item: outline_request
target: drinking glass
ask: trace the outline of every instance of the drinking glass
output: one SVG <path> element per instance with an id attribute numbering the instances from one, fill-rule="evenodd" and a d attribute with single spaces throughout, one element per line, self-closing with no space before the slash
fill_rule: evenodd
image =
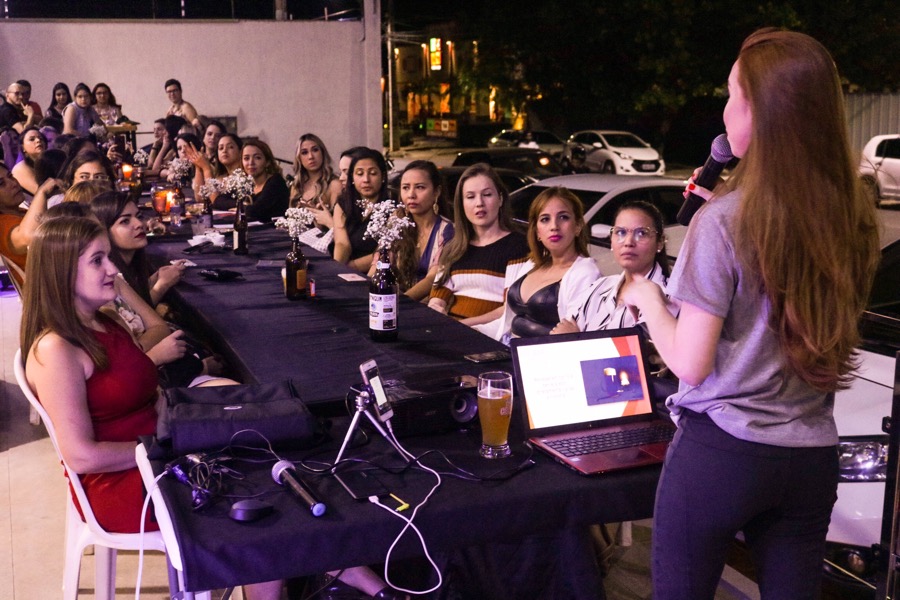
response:
<path id="1" fill-rule="evenodd" d="M 477 395 L 478 399 L 478 412 L 482 433 L 482 444 L 480 450 L 480 456 L 487 458 L 502 458 L 510 456 L 511 452 L 508 442 L 508 434 L 512 409 L 512 377 L 510 373 L 502 371 L 492 371 L 481 374 L 478 379 Z"/>

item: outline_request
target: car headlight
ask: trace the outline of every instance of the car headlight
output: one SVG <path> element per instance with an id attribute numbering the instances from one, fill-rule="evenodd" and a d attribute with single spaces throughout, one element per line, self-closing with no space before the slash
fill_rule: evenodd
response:
<path id="1" fill-rule="evenodd" d="M 625 152 L 619 151 L 614 151 L 614 153 L 624 160 L 632 160 L 633 158 L 631 155 Z"/>
<path id="2" fill-rule="evenodd" d="M 540 157 L 538 160 L 539 164 L 543 167 L 547 167 L 550 163 L 550 159 L 547 157 Z"/>
<path id="3" fill-rule="evenodd" d="M 888 438 L 884 436 L 872 438 L 844 438 L 839 443 L 839 476 L 841 482 L 857 482 L 886 481 L 888 454 Z"/>

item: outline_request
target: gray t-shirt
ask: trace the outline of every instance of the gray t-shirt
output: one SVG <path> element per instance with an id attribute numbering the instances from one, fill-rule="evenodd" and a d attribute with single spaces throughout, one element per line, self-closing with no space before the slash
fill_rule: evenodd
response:
<path id="1" fill-rule="evenodd" d="M 715 362 L 712 372 L 700 385 L 693 387 L 682 382 L 677 393 L 666 400 L 676 422 L 682 409 L 708 414 L 718 426 L 735 437 L 749 441 L 788 447 L 817 447 L 835 445 L 838 439 L 832 413 L 834 395 L 816 391 L 785 368 L 779 343 L 769 324 L 768 300 L 756 281 L 745 273 L 736 254 L 734 236 L 739 204 L 739 192 L 734 192 L 708 203 L 693 219 L 668 287 L 671 296 L 724 319 L 723 328 L 715 352 Z"/>

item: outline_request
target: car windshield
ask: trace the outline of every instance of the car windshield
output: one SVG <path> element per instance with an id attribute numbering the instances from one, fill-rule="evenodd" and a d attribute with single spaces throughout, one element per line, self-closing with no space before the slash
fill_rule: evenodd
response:
<path id="1" fill-rule="evenodd" d="M 603 136 L 609 146 L 616 147 L 646 147 L 646 144 L 634 135 L 625 133 L 626 134 L 604 134 Z"/>

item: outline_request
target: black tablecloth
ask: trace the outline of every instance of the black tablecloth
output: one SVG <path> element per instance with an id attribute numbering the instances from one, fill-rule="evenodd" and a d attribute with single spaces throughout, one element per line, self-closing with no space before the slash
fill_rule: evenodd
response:
<path id="1" fill-rule="evenodd" d="M 511 371 L 510 361 L 488 366 L 466 362 L 462 355 L 502 349 L 502 344 L 401 295 L 398 342 L 376 343 L 368 337 L 367 282 L 349 282 L 337 277 L 354 271 L 311 249 L 303 250 L 309 260 L 309 276 L 316 280 L 316 298 L 291 302 L 284 297 L 280 268 L 256 268 L 259 259 L 283 261 L 290 245 L 286 232 L 269 228 L 250 228 L 250 256 L 236 256 L 229 250 L 218 249 L 185 256 L 181 251 L 189 246 L 182 238 L 167 243 L 166 238 L 155 238 L 147 251 L 157 264 L 187 257 L 200 266 L 189 269 L 183 280 L 168 293 L 181 314 L 184 324 L 209 339 L 234 368 L 236 377 L 247 383 L 293 379 L 307 404 L 343 403 L 349 387 L 360 380 L 358 365 L 374 357 L 384 378 L 410 380 L 432 377 L 439 373 L 476 375 L 493 367 Z M 196 273 L 202 268 L 223 268 L 240 272 L 243 278 L 230 282 L 207 281 Z"/>
<path id="2" fill-rule="evenodd" d="M 366 282 L 346 282 L 336 276 L 351 270 L 310 249 L 304 250 L 310 260 L 310 276 L 316 279 L 317 298 L 292 302 L 283 297 L 280 269 L 256 269 L 258 259 L 282 260 L 288 249 L 287 234 L 269 228 L 250 231 L 250 257 L 237 257 L 223 250 L 189 256 L 200 268 L 221 267 L 242 272 L 243 280 L 216 283 L 202 279 L 192 267 L 170 297 L 189 325 L 204 334 L 227 359 L 244 383 L 293 379 L 307 404 L 343 407 L 349 386 L 359 381 L 358 364 L 375 357 L 385 378 L 426 379 L 437 373 L 475 374 L 497 368 L 511 370 L 511 362 L 477 366 L 462 359 L 462 355 L 501 349 L 500 343 L 404 297 L 400 307 L 400 341 L 376 344 L 368 338 Z M 551 596 L 602 597 L 597 568 L 584 544 L 586 525 L 650 517 L 660 468 L 654 467 L 588 478 L 562 467 L 540 453 L 533 456 L 534 464 L 507 481 L 469 482 L 449 477 L 416 518 L 431 551 L 451 570 L 472 569 L 473 561 L 492 560 L 477 576 L 483 581 L 496 577 L 504 560 L 511 575 L 495 586 L 509 597 L 539 597 L 543 589 L 534 583 L 546 574 L 535 568 L 534 549 L 545 551 L 540 566 L 555 574 Z M 267 493 L 264 499 L 275 505 L 275 513 L 255 523 L 237 523 L 226 516 L 231 501 L 222 500 L 201 513 L 190 510 L 190 489 L 168 477 L 159 482 L 171 511 L 184 558 L 187 589 L 194 591 L 269 580 L 381 562 L 404 523 L 368 502 L 355 502 L 331 476 L 310 478 L 329 508 L 325 516 L 316 518 L 270 478 L 271 460 L 265 463 L 236 462 L 233 466 L 247 477 L 230 491 L 237 494 Z M 517 467 L 531 454 L 523 443 L 520 407 L 516 404 L 510 436 L 515 452 L 512 458 L 489 461 L 476 456 L 481 436 L 476 428 L 403 440 L 412 453 L 441 450 L 457 464 L 482 476 Z M 414 506 L 424 498 L 435 478 L 417 470 L 399 475 L 379 474 L 389 490 Z M 384 465 L 399 465 L 398 455 L 376 434 L 371 445 L 349 450 L 346 457 L 364 457 Z M 185 240 L 155 240 L 148 251 L 157 263 L 184 257 Z M 321 460 L 334 461 L 349 418 L 336 419 L 336 431 Z M 409 531 L 395 551 L 394 558 L 420 556 L 422 551 Z M 424 461 L 443 472 L 451 469 L 433 454 Z M 295 451 L 283 453 L 294 460 L 304 457 Z M 164 463 L 153 465 L 159 474 Z"/>

